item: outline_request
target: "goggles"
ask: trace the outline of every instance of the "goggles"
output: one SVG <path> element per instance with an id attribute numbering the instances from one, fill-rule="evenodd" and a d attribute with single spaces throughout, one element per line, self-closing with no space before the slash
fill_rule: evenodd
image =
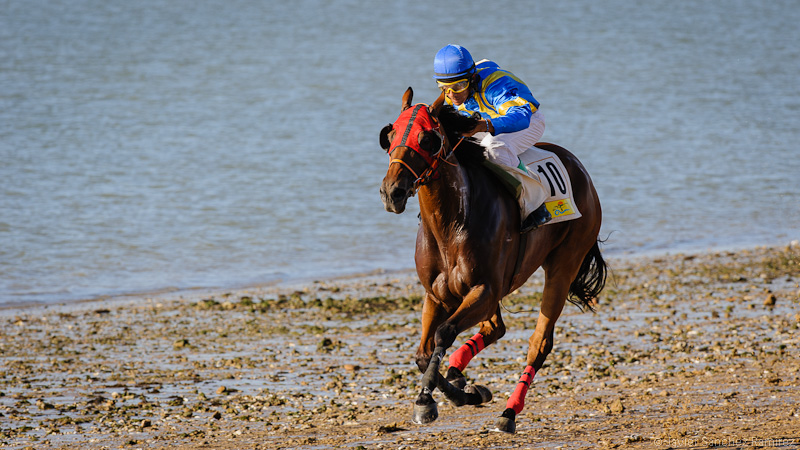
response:
<path id="1" fill-rule="evenodd" d="M 451 93 L 457 94 L 462 92 L 469 88 L 469 79 L 465 79 L 461 80 L 458 80 L 454 82 L 446 83 L 437 80 L 437 85 L 442 91 L 444 93 L 453 92 Z"/>

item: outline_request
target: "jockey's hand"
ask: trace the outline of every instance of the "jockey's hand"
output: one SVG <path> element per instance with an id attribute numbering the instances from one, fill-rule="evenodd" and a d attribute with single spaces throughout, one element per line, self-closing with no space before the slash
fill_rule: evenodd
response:
<path id="1" fill-rule="evenodd" d="M 470 137 L 479 132 L 484 132 L 493 133 L 494 129 L 491 123 L 488 119 L 482 119 L 473 129 L 468 131 L 463 134 L 464 137 Z"/>

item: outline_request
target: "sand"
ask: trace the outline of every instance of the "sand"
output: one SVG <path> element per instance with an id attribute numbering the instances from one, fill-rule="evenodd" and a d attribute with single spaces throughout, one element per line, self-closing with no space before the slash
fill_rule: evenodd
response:
<path id="1" fill-rule="evenodd" d="M 418 343 L 421 289 L 412 272 L 220 292 L 141 297 L 45 306 L 41 305 L 0 309 L 0 447 L 12 449 L 78 448 L 287 449 L 349 448 L 353 449 L 618 448 L 800 448 L 800 245 L 790 246 L 643 258 L 609 258 L 612 274 L 594 314 L 568 305 L 557 326 L 555 347 L 528 394 L 525 409 L 518 417 L 516 435 L 491 432 L 524 366 L 528 338 L 534 326 L 542 284 L 541 271 L 505 302 L 508 333 L 501 341 L 483 351 L 465 372 L 470 381 L 490 387 L 495 398 L 484 406 L 455 408 L 437 391 L 440 417 L 434 424 L 422 426 L 409 422 L 420 376 L 412 359 Z M 459 337 L 459 345 L 476 331 L 470 329 Z"/>

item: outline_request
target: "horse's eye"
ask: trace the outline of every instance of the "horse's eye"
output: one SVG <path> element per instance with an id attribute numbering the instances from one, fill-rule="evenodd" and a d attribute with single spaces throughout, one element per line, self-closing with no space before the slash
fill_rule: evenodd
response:
<path id="1" fill-rule="evenodd" d="M 441 137 L 436 133 L 432 131 L 425 131 L 420 133 L 418 137 L 418 142 L 420 147 L 430 152 L 438 151 L 441 145 Z"/>

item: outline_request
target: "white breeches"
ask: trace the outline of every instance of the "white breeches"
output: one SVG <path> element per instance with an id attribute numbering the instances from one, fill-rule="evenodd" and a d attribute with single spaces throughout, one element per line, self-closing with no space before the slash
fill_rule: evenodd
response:
<path id="1" fill-rule="evenodd" d="M 530 126 L 526 129 L 510 133 L 505 133 L 494 136 L 488 133 L 476 133 L 475 138 L 480 140 L 480 144 L 486 149 L 485 153 L 489 161 L 501 166 L 523 185 L 518 199 L 521 209 L 523 219 L 534 210 L 544 203 L 548 194 L 540 180 L 537 174 L 519 168 L 520 162 L 518 155 L 522 153 L 537 143 L 542 136 L 545 128 L 544 115 L 538 110 L 532 115 Z"/>
<path id="2" fill-rule="evenodd" d="M 490 161 L 504 166 L 513 167 L 517 167 L 519 163 L 518 155 L 522 153 L 535 144 L 540 140 L 545 130 L 545 123 L 544 116 L 538 109 L 531 117 L 530 126 L 526 129 L 510 133 L 505 133 L 494 136 L 488 133 L 484 133 L 476 134 L 475 137 L 479 139 L 481 144 L 486 150 L 487 157 Z"/>

